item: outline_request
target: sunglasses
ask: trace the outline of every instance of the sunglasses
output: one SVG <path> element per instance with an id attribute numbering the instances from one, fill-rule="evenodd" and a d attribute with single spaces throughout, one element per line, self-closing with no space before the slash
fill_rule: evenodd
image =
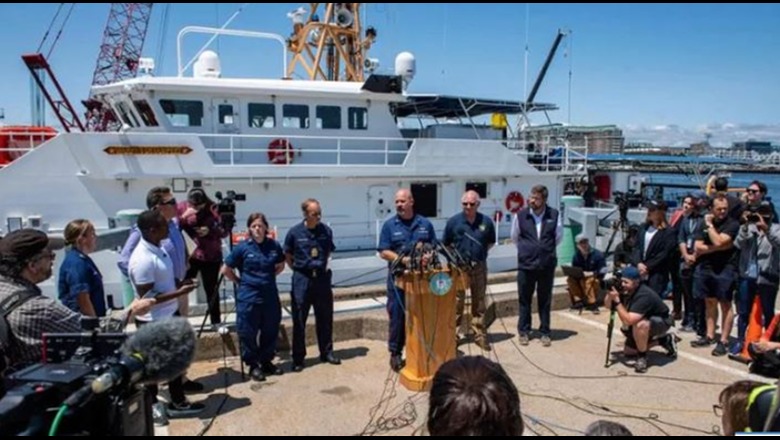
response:
<path id="1" fill-rule="evenodd" d="M 760 190 L 752 189 L 747 189 L 746 192 L 750 194 L 755 194 L 760 193 Z"/>
<path id="2" fill-rule="evenodd" d="M 462 205 L 465 207 L 469 207 L 476 206 L 476 203 L 468 202 L 462 202 Z"/>
<path id="3" fill-rule="evenodd" d="M 170 206 L 174 206 L 178 203 L 177 202 L 175 198 L 172 198 L 167 201 L 162 202 L 157 206 L 163 206 L 167 205 Z"/>

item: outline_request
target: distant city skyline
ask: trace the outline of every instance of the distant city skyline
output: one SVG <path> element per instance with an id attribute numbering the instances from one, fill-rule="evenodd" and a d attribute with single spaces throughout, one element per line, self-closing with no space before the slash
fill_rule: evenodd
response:
<path id="1" fill-rule="evenodd" d="M 551 121 L 581 125 L 617 125 L 623 129 L 627 141 L 679 146 L 705 140 L 707 132 L 714 147 L 752 138 L 780 144 L 780 122 L 777 107 L 780 102 L 780 57 L 780 4 L 713 4 L 701 5 L 619 4 L 615 5 L 481 4 L 367 4 L 363 22 L 378 29 L 378 40 L 370 55 L 381 60 L 380 74 L 390 72 L 396 54 L 407 49 L 416 55 L 418 72 L 409 92 L 453 94 L 475 97 L 523 100 L 546 56 L 558 28 L 571 29 L 571 35 L 564 40 L 539 91 L 536 101 L 556 103 L 561 109 L 550 115 Z M 274 32 L 286 36 L 292 29 L 286 14 L 299 4 L 171 4 L 165 26 L 160 19 L 166 4 L 155 4 L 144 55 L 156 58 L 158 76 L 175 73 L 175 35 L 185 25 L 220 26 L 239 9 L 243 10 L 229 27 Z M 0 84 L 0 108 L 5 110 L 5 124 L 30 123 L 30 77 L 19 55 L 35 51 L 56 10 L 57 4 L 9 4 L 0 5 L 5 24 L 0 30 L 0 65 L 5 80 Z M 86 98 L 110 4 L 77 4 L 49 60 L 74 105 Z M 214 47 L 221 55 L 225 76 L 279 76 L 281 68 L 276 47 L 222 37 Z M 185 40 L 185 57 L 191 57 L 206 38 Z M 528 77 L 524 75 L 526 32 L 528 36 Z M 535 124 L 546 123 L 544 118 L 534 117 Z M 49 110 L 47 123 L 55 121 Z"/>

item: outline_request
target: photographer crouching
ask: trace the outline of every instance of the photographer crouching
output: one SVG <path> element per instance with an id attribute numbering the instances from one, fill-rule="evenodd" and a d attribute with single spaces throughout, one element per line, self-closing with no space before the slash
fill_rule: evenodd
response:
<path id="1" fill-rule="evenodd" d="M 645 373 L 647 369 L 647 350 L 660 343 L 667 351 L 667 355 L 672 358 L 676 358 L 677 350 L 675 336 L 669 331 L 673 324 L 668 308 L 658 294 L 645 285 L 641 285 L 641 278 L 640 271 L 632 265 L 622 270 L 622 294 L 614 285 L 605 297 L 604 306 L 609 309 L 615 304 L 615 311 L 626 329 L 621 329 L 627 338 L 625 343 L 624 356 L 637 356 L 635 367 L 636 373 Z"/>

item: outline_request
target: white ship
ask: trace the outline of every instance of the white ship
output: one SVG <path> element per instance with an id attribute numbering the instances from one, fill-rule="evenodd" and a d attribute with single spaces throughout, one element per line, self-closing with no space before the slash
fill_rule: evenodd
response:
<path id="1" fill-rule="evenodd" d="M 117 117 L 119 131 L 60 133 L 0 169 L 0 223 L 6 231 L 22 227 L 36 227 L 56 236 L 72 218 L 92 219 L 104 238 L 128 225 L 117 224 L 118 212 L 132 208 L 143 208 L 146 192 L 155 185 L 171 186 L 180 201 L 192 187 L 203 187 L 209 195 L 231 191 L 246 195 L 246 201 L 237 203 L 237 232 L 242 230 L 249 212 L 264 211 L 280 239 L 301 219 L 300 202 L 311 196 L 321 201 L 324 221 L 332 227 L 338 252 L 332 265 L 335 284 L 358 284 L 383 280 L 385 263 L 373 254 L 382 222 L 394 213 L 393 195 L 398 188 L 412 188 L 417 212 L 430 218 L 440 235 L 448 218 L 461 210 L 460 196 L 469 187 L 483 196 L 481 211 L 497 219 L 499 239 L 509 237 L 510 215 L 518 209 L 533 185 L 544 184 L 550 189 L 550 206 L 559 206 L 565 185 L 585 172 L 586 151 L 562 144 L 548 150 L 540 145 L 532 152 L 502 124 L 488 124 L 489 117 L 504 122 L 505 116 L 554 109 L 554 105 L 405 93 L 405 87 L 414 77 L 415 61 L 411 53 L 402 53 L 395 59 L 396 75 L 371 75 L 372 60 L 360 55 L 361 72 L 346 81 L 327 81 L 316 78 L 290 80 L 290 70 L 303 64 L 302 51 L 282 36 L 231 30 L 192 28 L 180 33 L 180 38 L 192 31 L 271 38 L 281 42 L 290 65 L 276 79 L 239 79 L 222 77 L 218 54 L 207 50 L 198 57 L 192 74 L 169 77 L 142 76 L 92 88 L 91 100 Z M 347 18 L 333 10 L 322 22 L 307 21 L 296 31 L 318 51 L 328 49 L 325 37 L 327 26 L 343 30 Z M 107 249 L 92 255 L 103 272 L 108 293 L 119 279 L 115 251 Z M 490 271 L 512 270 L 517 257 L 512 246 L 501 245 L 490 254 Z M 320 31 L 312 37 L 309 27 Z"/>

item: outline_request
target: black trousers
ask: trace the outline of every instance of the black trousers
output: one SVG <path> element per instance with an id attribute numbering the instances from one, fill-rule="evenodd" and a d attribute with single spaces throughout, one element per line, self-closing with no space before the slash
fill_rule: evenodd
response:
<path id="1" fill-rule="evenodd" d="M 221 323 L 221 318 L 218 289 L 219 272 L 222 262 L 213 262 L 190 259 L 190 268 L 185 276 L 189 279 L 194 279 L 200 273 L 207 298 L 208 309 L 210 320 L 212 324 L 217 324 Z"/>

